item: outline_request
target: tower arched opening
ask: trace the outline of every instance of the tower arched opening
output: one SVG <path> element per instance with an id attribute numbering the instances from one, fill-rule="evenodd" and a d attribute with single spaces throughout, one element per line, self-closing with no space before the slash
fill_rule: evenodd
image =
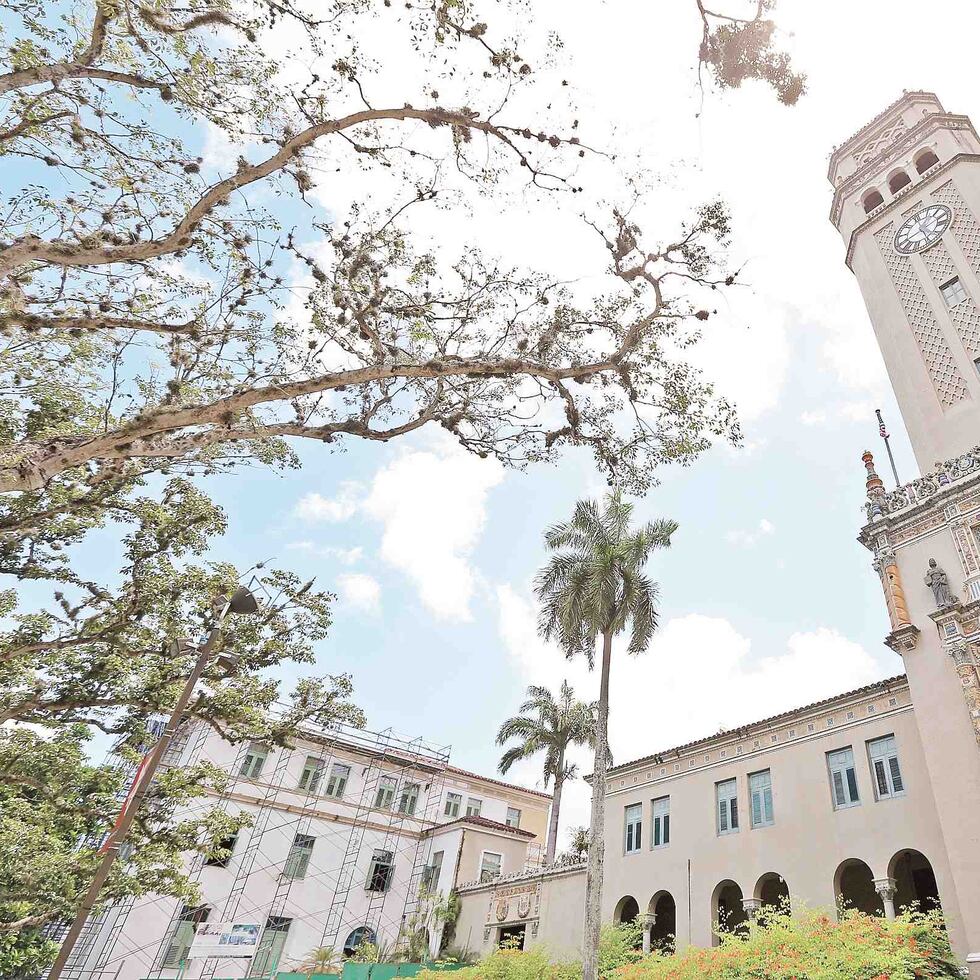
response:
<path id="1" fill-rule="evenodd" d="M 926 149 L 919 153 L 915 158 L 914 162 L 917 173 L 921 175 L 927 170 L 939 162 L 938 157 L 934 151 L 930 149 Z"/>
<path id="2" fill-rule="evenodd" d="M 875 888 L 873 874 L 869 866 L 861 860 L 851 858 L 841 863 L 835 874 L 834 880 L 835 894 L 839 905 L 846 909 L 855 909 L 870 915 L 884 915 L 884 905 Z"/>
<path id="3" fill-rule="evenodd" d="M 911 183 L 911 179 L 905 170 L 897 170 L 890 175 L 888 181 L 889 189 L 893 195 Z"/>
<path id="4" fill-rule="evenodd" d="M 866 214 L 870 213 L 883 204 L 884 200 L 882 194 L 877 190 L 872 190 L 865 194 L 862 200 L 863 209 Z"/>

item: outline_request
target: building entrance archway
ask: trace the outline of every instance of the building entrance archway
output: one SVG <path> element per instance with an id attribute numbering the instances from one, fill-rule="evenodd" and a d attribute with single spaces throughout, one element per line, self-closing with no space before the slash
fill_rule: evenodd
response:
<path id="1" fill-rule="evenodd" d="M 923 912 L 941 908 L 940 898 L 936 878 L 930 862 L 921 852 L 913 849 L 904 849 L 896 854 L 889 863 L 889 877 L 895 881 L 895 910 L 900 913 L 908 908 L 917 908 Z"/>
<path id="2" fill-rule="evenodd" d="M 834 876 L 834 890 L 839 905 L 846 909 L 853 908 L 870 915 L 884 915 L 884 906 L 881 898 L 876 890 L 872 871 L 866 863 L 859 859 L 848 859 L 839 866 Z"/>

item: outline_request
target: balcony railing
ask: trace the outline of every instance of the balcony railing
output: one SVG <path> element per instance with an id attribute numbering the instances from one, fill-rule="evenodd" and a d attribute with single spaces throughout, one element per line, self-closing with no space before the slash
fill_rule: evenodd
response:
<path id="1" fill-rule="evenodd" d="M 932 472 L 894 490 L 869 500 L 866 505 L 866 509 L 869 523 L 883 516 L 892 515 L 926 501 L 968 477 L 980 472 L 980 445 L 965 453 L 941 464 Z"/>

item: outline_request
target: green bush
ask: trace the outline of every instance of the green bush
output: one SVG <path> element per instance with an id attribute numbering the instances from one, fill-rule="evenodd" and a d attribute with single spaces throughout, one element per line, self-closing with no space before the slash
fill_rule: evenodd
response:
<path id="1" fill-rule="evenodd" d="M 497 949 L 475 966 L 452 973 L 452 980 L 581 980 L 582 972 L 580 963 L 561 962 L 552 963 L 543 947 L 525 952 L 509 949 Z M 607 926 L 602 931 L 599 954 L 599 975 L 605 980 L 614 976 L 619 968 L 639 961 L 643 957 L 637 948 L 641 943 L 641 928 L 638 923 L 619 926 Z M 445 975 L 440 976 L 431 971 L 422 971 L 416 980 L 438 980 L 445 980 Z"/>
<path id="2" fill-rule="evenodd" d="M 783 912 L 767 914 L 765 924 L 751 923 L 743 936 L 722 935 L 721 945 L 712 949 L 689 948 L 677 956 L 654 955 L 615 971 L 616 980 L 784 980 L 912 980 L 918 978 L 961 976 L 952 956 L 939 912 L 909 913 L 891 921 L 848 910 L 840 921 L 825 914 L 809 912 L 795 918 Z"/>

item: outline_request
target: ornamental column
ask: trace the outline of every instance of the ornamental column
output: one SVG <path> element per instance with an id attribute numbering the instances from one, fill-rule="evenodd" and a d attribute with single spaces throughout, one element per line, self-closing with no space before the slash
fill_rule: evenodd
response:
<path id="1" fill-rule="evenodd" d="M 746 914 L 749 920 L 753 921 L 757 919 L 761 909 L 762 903 L 760 899 L 752 898 L 742 899 L 742 904 L 743 910 Z"/>
<path id="2" fill-rule="evenodd" d="M 881 899 L 883 904 L 886 918 L 893 921 L 896 917 L 896 911 L 894 903 L 894 899 L 896 891 L 896 883 L 894 878 L 888 877 L 873 880 L 874 886 L 877 893 Z"/>
<path id="3" fill-rule="evenodd" d="M 642 951 L 644 955 L 648 955 L 652 949 L 652 932 L 656 919 L 656 914 L 647 914 L 642 917 Z"/>

